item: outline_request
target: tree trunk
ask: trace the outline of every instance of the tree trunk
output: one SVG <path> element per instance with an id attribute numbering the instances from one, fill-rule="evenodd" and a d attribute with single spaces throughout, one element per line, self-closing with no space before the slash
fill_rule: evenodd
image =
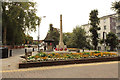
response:
<path id="1" fill-rule="evenodd" d="M 114 49 L 111 45 L 110 50 L 110 51 L 114 51 Z"/>
<path id="2" fill-rule="evenodd" d="M 6 45 L 6 37 L 7 29 L 8 28 L 4 27 L 3 38 L 3 44 Z"/>
<path id="3" fill-rule="evenodd" d="M 94 50 L 97 50 L 97 46 L 94 46 Z"/>

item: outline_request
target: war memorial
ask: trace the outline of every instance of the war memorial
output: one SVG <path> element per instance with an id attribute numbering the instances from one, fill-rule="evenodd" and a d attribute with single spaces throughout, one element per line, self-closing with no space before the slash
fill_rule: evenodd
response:
<path id="1" fill-rule="evenodd" d="M 56 45 L 56 49 L 54 51 L 52 45 L 51 45 L 54 40 L 52 39 L 46 39 L 44 40 L 46 43 L 45 47 L 46 46 L 48 50 L 47 52 L 45 51 L 37 51 L 39 52 L 35 55 L 29 55 L 28 56 L 26 52 L 27 57 L 26 55 L 25 59 L 20 63 L 19 64 L 19 68 L 22 68 L 37 67 L 49 66 L 58 65 L 75 64 L 88 63 L 100 62 L 113 61 L 118 61 L 119 57 L 118 58 L 118 54 L 109 52 L 91 51 L 93 52 L 80 52 L 80 49 L 74 48 L 68 48 L 66 47 L 68 46 L 64 45 L 63 40 L 62 25 L 62 15 L 60 15 L 60 38 L 59 43 L 60 44 Z"/>

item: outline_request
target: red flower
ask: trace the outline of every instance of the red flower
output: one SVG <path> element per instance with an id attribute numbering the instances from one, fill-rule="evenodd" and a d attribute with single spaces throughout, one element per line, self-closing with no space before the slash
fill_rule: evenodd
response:
<path id="1" fill-rule="evenodd" d="M 64 49 L 62 48 L 59 50 L 62 51 Z"/>
<path id="2" fill-rule="evenodd" d="M 65 48 L 65 52 L 67 49 L 68 48 Z"/>
<path id="3" fill-rule="evenodd" d="M 49 44 L 52 45 L 52 43 Z"/>
<path id="4" fill-rule="evenodd" d="M 54 49 L 57 51 L 57 48 Z"/>

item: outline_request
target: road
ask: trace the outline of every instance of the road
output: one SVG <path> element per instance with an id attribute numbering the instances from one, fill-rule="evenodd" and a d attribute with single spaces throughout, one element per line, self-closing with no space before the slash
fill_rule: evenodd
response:
<path id="1" fill-rule="evenodd" d="M 31 50 L 34 48 L 23 48 L 19 49 L 12 49 L 12 53 L 13 55 L 11 56 L 17 56 L 23 54 L 25 54 L 25 49 L 30 49 Z M 33 50 L 37 51 L 37 48 L 36 48 Z"/>
<path id="2" fill-rule="evenodd" d="M 35 68 L 22 69 L 10 70 L 3 70 L 2 73 L 2 77 L 5 78 L 118 78 L 118 62 L 116 61 L 113 62 L 107 62 L 97 63 L 81 64 L 66 65 L 58 66 L 41 67 Z"/>

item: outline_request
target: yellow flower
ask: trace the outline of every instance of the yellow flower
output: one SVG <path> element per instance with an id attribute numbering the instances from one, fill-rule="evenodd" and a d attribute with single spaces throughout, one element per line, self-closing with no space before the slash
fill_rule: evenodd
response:
<path id="1" fill-rule="evenodd" d="M 44 60 L 48 58 L 46 57 L 42 57 L 43 60 L 44 58 Z"/>
<path id="2" fill-rule="evenodd" d="M 39 58 L 39 56 L 35 56 L 35 58 Z"/>

